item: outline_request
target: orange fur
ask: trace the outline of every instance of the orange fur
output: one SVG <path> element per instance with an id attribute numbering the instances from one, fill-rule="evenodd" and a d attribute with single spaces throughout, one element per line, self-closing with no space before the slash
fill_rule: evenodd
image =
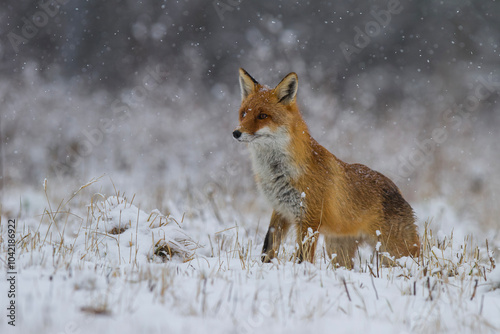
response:
<path id="1" fill-rule="evenodd" d="M 240 124 L 232 135 L 240 141 L 247 142 L 252 155 L 252 161 L 257 184 L 271 204 L 274 210 L 263 248 L 263 261 L 267 261 L 276 256 L 282 239 L 293 225 L 297 231 L 298 255 L 299 261 L 306 259 L 312 262 L 317 241 L 306 238 L 309 231 L 322 233 L 325 237 L 328 252 L 337 254 L 336 262 L 347 267 L 352 267 L 352 260 L 358 242 L 365 241 L 375 245 L 376 241 L 381 241 L 382 249 L 395 256 L 419 256 L 420 244 L 412 208 L 403 198 L 397 186 L 387 177 L 360 164 L 348 164 L 340 160 L 312 138 L 297 106 L 296 99 L 298 79 L 295 73 L 290 73 L 273 89 L 261 85 L 246 72 L 240 68 L 240 82 L 242 93 L 242 104 L 240 110 Z"/>

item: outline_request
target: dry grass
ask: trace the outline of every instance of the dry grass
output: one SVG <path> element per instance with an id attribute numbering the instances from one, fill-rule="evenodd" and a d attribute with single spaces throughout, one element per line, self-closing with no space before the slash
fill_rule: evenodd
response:
<path id="1" fill-rule="evenodd" d="M 360 251 L 355 259 L 354 271 L 339 267 L 318 247 L 315 264 L 295 262 L 296 244 L 285 243 L 271 264 L 262 264 L 260 260 L 260 245 L 249 234 L 241 234 L 238 226 L 230 227 L 208 237 L 207 257 L 197 254 L 198 244 L 187 235 L 179 235 L 173 240 L 166 235 L 151 234 L 151 257 L 138 258 L 141 250 L 139 227 L 153 230 L 174 226 L 182 226 L 187 223 L 156 211 L 146 216 L 143 226 L 139 226 L 139 211 L 133 219 L 115 221 L 109 208 L 119 206 L 124 212 L 134 207 L 124 194 L 116 193 L 112 200 L 104 202 L 105 196 L 89 193 L 85 187 L 80 188 L 70 200 L 59 200 L 55 206 L 50 201 L 45 182 L 47 207 L 35 228 L 25 226 L 19 229 L 17 244 L 20 256 L 31 258 L 25 267 L 50 268 L 53 273 L 84 272 L 90 263 L 96 266 L 92 272 L 95 277 L 107 277 L 104 289 L 97 284 L 74 284 L 75 291 L 92 296 L 79 305 L 80 312 L 88 314 L 111 316 L 123 312 L 125 299 L 118 294 L 146 285 L 154 303 L 165 304 L 181 313 L 197 317 L 215 317 L 224 321 L 238 319 L 237 330 L 259 330 L 254 319 L 263 319 L 259 324 L 297 318 L 306 321 L 334 318 L 342 314 L 353 319 L 387 319 L 392 323 L 407 321 L 400 308 L 406 303 L 415 306 L 421 314 L 415 323 L 407 324 L 406 329 L 416 332 L 447 331 L 451 324 L 439 321 L 440 316 L 446 317 L 446 307 L 463 317 L 456 325 L 460 330 L 473 331 L 496 328 L 486 316 L 489 310 L 484 301 L 485 289 L 494 290 L 500 288 L 500 282 L 490 279 L 490 274 L 496 267 L 494 250 L 487 240 L 477 240 L 470 236 L 458 241 L 453 234 L 438 238 L 427 221 L 422 236 L 422 248 L 419 258 L 393 259 L 388 265 L 384 253 Z M 117 244 L 117 258 L 113 258 L 108 247 Z M 477 308 L 475 322 L 468 320 L 473 307 Z M 111 284 L 118 281 L 124 290 L 114 291 Z M 312 241 L 318 234 L 310 234 L 306 242 Z M 83 247 L 78 248 L 77 240 L 84 240 Z"/>

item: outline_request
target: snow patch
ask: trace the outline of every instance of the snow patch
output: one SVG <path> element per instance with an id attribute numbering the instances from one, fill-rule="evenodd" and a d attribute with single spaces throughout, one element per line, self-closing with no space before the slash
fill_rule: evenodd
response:
<path id="1" fill-rule="evenodd" d="M 161 262 L 175 258 L 186 261 L 193 257 L 195 251 L 199 246 L 186 234 L 182 230 L 176 221 L 172 218 L 164 215 L 158 210 L 154 210 L 147 214 L 122 197 L 112 196 L 90 207 L 92 214 L 91 224 L 86 229 L 85 237 L 80 236 L 75 242 L 75 247 L 83 253 L 88 247 L 89 237 L 97 243 L 96 253 L 110 261 L 119 263 L 130 262 L 146 263 L 150 261 Z M 89 255 L 88 251 L 85 256 Z"/>

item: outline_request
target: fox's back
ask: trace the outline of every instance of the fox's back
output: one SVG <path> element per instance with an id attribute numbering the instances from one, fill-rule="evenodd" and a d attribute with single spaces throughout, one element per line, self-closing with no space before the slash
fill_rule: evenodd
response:
<path id="1" fill-rule="evenodd" d="M 304 169 L 304 172 L 297 181 L 297 187 L 304 191 L 305 196 L 301 203 L 306 213 L 312 220 L 319 219 L 320 229 L 326 232 L 348 235 L 355 235 L 372 232 L 374 225 L 376 230 L 381 223 L 395 215 L 407 217 L 408 222 L 414 223 L 414 215 L 410 205 L 405 201 L 396 185 L 388 177 L 361 164 L 348 164 L 339 159 L 311 138 L 311 162 L 309 167 Z"/>

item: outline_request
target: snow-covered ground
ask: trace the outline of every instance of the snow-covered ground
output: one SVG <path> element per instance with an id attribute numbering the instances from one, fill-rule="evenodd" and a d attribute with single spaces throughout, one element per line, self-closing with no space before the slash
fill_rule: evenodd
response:
<path id="1" fill-rule="evenodd" d="M 10 286 L 6 278 L 0 281 L 1 300 L 3 312 L 0 333 L 303 333 L 307 332 L 368 333 L 494 333 L 500 331 L 500 266 L 494 266 L 500 250 L 498 236 L 470 230 L 456 222 L 453 231 L 448 228 L 454 218 L 440 202 L 429 208 L 419 208 L 421 214 L 431 214 L 445 224 L 418 222 L 423 241 L 423 256 L 419 259 L 402 258 L 394 267 L 378 266 L 371 249 L 361 248 L 353 271 L 334 267 L 319 249 L 314 263 L 295 264 L 291 259 L 293 245 L 289 242 L 280 257 L 271 264 L 262 264 L 259 256 L 268 213 L 252 214 L 262 226 L 254 228 L 236 223 L 222 228 L 214 213 L 186 216 L 172 205 L 169 214 L 150 208 L 138 208 L 139 195 L 129 196 L 116 191 L 110 194 L 100 193 L 105 179 L 99 179 L 82 186 L 64 199 L 50 195 L 50 181 L 43 184 L 37 192 L 26 192 L 16 200 L 4 201 L 1 225 L 0 260 L 8 263 L 8 229 L 7 212 L 16 217 L 15 298 L 6 298 Z M 16 327 L 8 325 L 7 306 L 11 299 L 15 301 Z"/>

